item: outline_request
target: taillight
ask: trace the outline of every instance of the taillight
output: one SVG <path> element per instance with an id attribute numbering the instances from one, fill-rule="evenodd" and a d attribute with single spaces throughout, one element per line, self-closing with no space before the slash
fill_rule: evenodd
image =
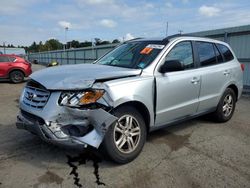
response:
<path id="1" fill-rule="evenodd" d="M 241 70 L 244 71 L 245 69 L 245 64 L 241 64 Z"/>

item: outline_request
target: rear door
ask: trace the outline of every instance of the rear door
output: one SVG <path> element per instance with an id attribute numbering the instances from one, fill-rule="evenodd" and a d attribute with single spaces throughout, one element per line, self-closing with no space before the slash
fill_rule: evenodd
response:
<path id="1" fill-rule="evenodd" d="M 197 51 L 200 62 L 200 66 L 197 70 L 201 75 L 201 89 L 199 98 L 200 102 L 198 112 L 201 112 L 215 109 L 222 94 L 223 90 L 230 81 L 233 63 L 232 58 L 233 60 L 233 55 L 227 61 L 223 55 L 221 54 L 221 50 L 219 50 L 218 46 L 213 43 L 207 42 L 197 41 L 196 43 Z"/>
<path id="2" fill-rule="evenodd" d="M 6 56 L 0 56 L 0 77 L 7 77 L 8 75 L 8 70 L 9 70 L 11 66 L 11 62 L 10 62 L 8 57 Z"/>
<path id="3" fill-rule="evenodd" d="M 155 125 L 157 126 L 164 125 L 173 121 L 195 114 L 197 110 L 199 101 L 198 100 L 199 93 L 200 89 L 200 73 L 196 72 L 195 65 L 192 43 L 191 41 L 183 41 L 176 44 L 170 51 L 166 56 L 162 63 L 168 60 L 178 60 L 184 65 L 185 69 L 181 71 L 168 72 L 164 74 L 157 72 L 155 73 L 156 85 L 156 114 Z"/>

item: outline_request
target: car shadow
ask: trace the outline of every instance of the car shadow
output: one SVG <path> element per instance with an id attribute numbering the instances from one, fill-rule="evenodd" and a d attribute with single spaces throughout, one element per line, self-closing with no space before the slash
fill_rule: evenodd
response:
<path id="1" fill-rule="evenodd" d="M 65 159 L 70 160 L 70 158 L 74 158 L 74 162 L 78 156 L 85 157 L 87 161 L 94 161 L 96 160 L 100 162 L 105 162 L 105 166 L 114 166 L 118 165 L 112 162 L 103 154 L 102 150 L 98 150 L 94 148 L 90 147 L 86 148 L 71 148 L 63 146 L 59 146 L 48 143 L 42 140 L 37 136 L 30 133 L 26 131 L 16 129 L 15 125 L 1 125 L 0 123 L 0 127 L 2 126 L 7 127 L 11 127 L 11 130 L 7 131 L 8 133 L 3 133 L 5 132 L 0 131 L 1 134 L 8 134 L 8 139 L 11 144 L 7 147 L 1 148 L 1 152 L 7 154 L 8 158 L 14 156 L 14 157 L 19 156 L 19 153 L 25 156 L 31 154 L 32 150 L 32 155 L 35 160 L 34 165 L 38 165 L 40 167 L 46 167 L 43 163 L 37 162 L 40 161 L 49 162 L 53 159 L 58 159 L 57 162 L 65 162 Z M 146 144 L 153 142 L 158 139 L 170 137 L 175 134 L 179 131 L 184 130 L 190 127 L 200 126 L 205 123 L 209 124 L 211 121 L 204 117 L 199 118 L 195 119 L 167 127 L 166 128 L 150 132 L 147 138 Z M 40 155 L 40 153 L 46 154 L 46 157 Z M 0 144 L 4 146 L 4 143 Z"/>
<path id="2" fill-rule="evenodd" d="M 194 130 L 195 129 L 201 126 L 208 125 L 212 123 L 213 121 L 210 116 L 202 116 L 197 118 L 189 120 L 179 123 L 171 125 L 149 133 L 147 140 L 148 143 L 159 144 L 165 144 L 169 146 L 171 151 L 175 151 L 179 149 L 185 145 L 189 143 L 189 138 L 191 137 Z M 183 132 L 184 130 L 187 130 L 184 135 Z"/>
<path id="3" fill-rule="evenodd" d="M 25 83 L 30 79 L 28 78 L 24 79 L 22 82 L 18 83 L 14 83 L 9 80 L 10 79 L 4 79 L 0 78 L 0 83 L 12 84 L 13 85 Z"/>

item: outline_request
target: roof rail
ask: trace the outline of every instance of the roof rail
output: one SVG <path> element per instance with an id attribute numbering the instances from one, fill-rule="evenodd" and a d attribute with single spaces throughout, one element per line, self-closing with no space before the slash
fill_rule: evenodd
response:
<path id="1" fill-rule="evenodd" d="M 175 35 L 171 35 L 163 39 L 163 41 L 170 41 L 168 40 L 174 38 L 179 37 L 183 37 L 181 36 L 186 37 L 184 36 L 188 37 L 192 37 L 196 35 L 186 34 L 173 34 Z"/>

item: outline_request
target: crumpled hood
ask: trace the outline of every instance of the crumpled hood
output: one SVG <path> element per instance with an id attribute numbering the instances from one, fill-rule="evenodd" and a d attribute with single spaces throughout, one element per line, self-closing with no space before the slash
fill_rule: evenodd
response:
<path id="1" fill-rule="evenodd" d="M 48 68 L 33 73 L 30 77 L 34 80 L 38 82 L 48 89 L 53 90 L 72 90 L 83 89 L 92 87 L 93 83 L 97 80 L 110 79 L 120 78 L 129 76 L 133 76 L 140 75 L 141 71 L 140 69 L 131 69 L 111 66 L 95 64 L 80 64 L 76 65 L 66 65 Z"/>

